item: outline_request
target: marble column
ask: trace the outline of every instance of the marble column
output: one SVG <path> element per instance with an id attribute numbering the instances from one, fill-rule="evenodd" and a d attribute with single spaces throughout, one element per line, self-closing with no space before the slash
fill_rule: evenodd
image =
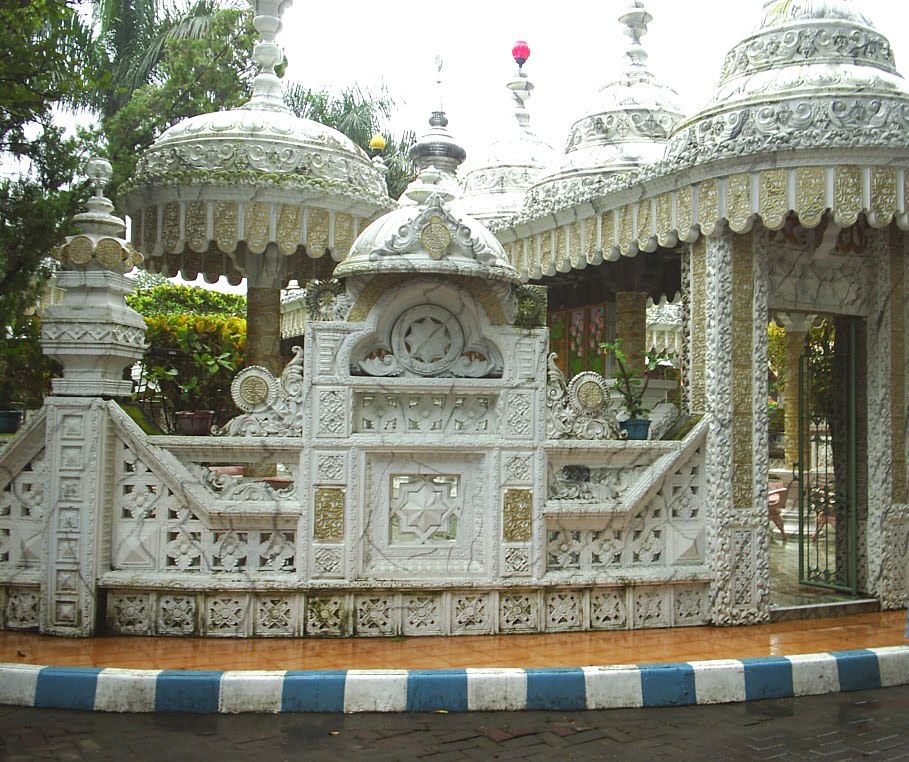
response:
<path id="1" fill-rule="evenodd" d="M 768 444 L 767 395 L 767 233 L 760 226 L 751 232 L 737 235 L 725 230 L 707 238 L 703 247 L 706 268 L 705 405 L 711 423 L 707 443 L 707 480 L 710 509 L 708 533 L 709 560 L 715 575 L 711 590 L 711 620 L 718 625 L 739 625 L 765 621 L 769 615 L 769 543 L 767 503 Z"/>
<path id="2" fill-rule="evenodd" d="M 799 451 L 799 367 L 800 359 L 805 350 L 806 339 L 815 316 L 802 313 L 781 313 L 777 315 L 778 322 L 785 328 L 785 372 L 783 405 L 785 413 L 785 452 L 784 459 L 786 468 L 790 468 L 804 459 Z M 805 468 L 810 468 L 810 463 L 804 463 Z M 805 452 L 805 457 L 810 457 L 810 453 Z"/>
<path id="3" fill-rule="evenodd" d="M 621 292 L 617 294 L 616 307 L 616 336 L 622 341 L 622 349 L 627 359 L 626 365 L 629 370 L 634 369 L 642 371 L 645 367 L 646 341 L 646 323 L 648 294 L 644 292 Z"/>

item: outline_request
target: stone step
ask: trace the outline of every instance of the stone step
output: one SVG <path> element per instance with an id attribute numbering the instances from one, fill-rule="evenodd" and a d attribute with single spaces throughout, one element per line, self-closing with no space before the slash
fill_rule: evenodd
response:
<path id="1" fill-rule="evenodd" d="M 849 600 L 792 606 L 771 606 L 770 622 L 779 622 L 843 616 L 881 611 L 879 601 L 872 599 L 855 599 Z"/>

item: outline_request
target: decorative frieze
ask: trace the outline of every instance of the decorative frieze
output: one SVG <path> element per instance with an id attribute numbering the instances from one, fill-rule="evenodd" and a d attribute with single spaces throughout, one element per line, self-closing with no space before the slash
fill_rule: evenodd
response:
<path id="1" fill-rule="evenodd" d="M 584 255 L 566 260 L 566 267 L 580 269 L 602 261 L 654 250 L 658 246 L 674 245 L 678 241 L 695 242 L 700 235 L 714 235 L 724 219 L 735 232 L 746 233 L 757 216 L 769 230 L 779 230 L 793 211 L 803 226 L 812 230 L 820 225 L 828 208 L 839 226 L 853 225 L 864 208 L 868 210 L 868 220 L 874 228 L 885 226 L 895 217 L 904 228 L 909 220 L 909 193 L 903 192 L 909 183 L 909 171 L 889 166 L 864 167 L 831 164 L 826 166 L 778 168 L 713 177 L 692 186 L 687 175 L 679 175 L 679 188 L 633 202 L 622 203 L 597 216 L 557 227 L 543 207 L 526 213 L 544 216 L 536 225 L 552 225 L 554 230 L 526 236 L 515 231 L 526 229 L 524 215 L 510 221 L 511 231 L 500 230 L 500 239 L 511 245 L 512 263 L 525 280 L 555 275 L 558 269 L 548 247 L 557 230 L 566 230 L 567 241 L 584 241 Z M 583 202 L 642 183 L 646 170 L 618 175 L 588 190 L 584 197 L 573 201 L 567 196 L 552 199 L 553 211 L 573 206 L 582 207 Z M 599 236 L 582 234 L 592 225 L 600 230 Z"/>

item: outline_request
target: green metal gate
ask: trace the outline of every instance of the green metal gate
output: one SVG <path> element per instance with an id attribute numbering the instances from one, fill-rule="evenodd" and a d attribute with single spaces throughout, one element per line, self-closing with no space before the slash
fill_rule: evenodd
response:
<path id="1" fill-rule="evenodd" d="M 799 485 L 799 582 L 853 594 L 857 593 L 857 515 L 856 417 L 856 325 L 854 320 L 837 319 L 835 331 L 832 322 L 827 324 L 822 337 L 809 338 L 799 366 L 799 461 L 797 465 Z"/>

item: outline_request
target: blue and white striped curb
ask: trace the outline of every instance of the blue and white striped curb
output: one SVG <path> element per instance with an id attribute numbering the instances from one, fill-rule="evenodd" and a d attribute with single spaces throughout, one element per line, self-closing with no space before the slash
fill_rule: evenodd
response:
<path id="1" fill-rule="evenodd" d="M 282 671 L 187 671 L 110 669 L 0 664 L 0 704 L 99 711 L 222 713 L 259 712 L 354 712 L 509 711 L 532 710 L 574 711 L 616 708 L 681 706 L 781 698 L 870 689 L 909 684 L 909 647 L 902 646 L 796 656 L 576 668 L 518 669 Z"/>

